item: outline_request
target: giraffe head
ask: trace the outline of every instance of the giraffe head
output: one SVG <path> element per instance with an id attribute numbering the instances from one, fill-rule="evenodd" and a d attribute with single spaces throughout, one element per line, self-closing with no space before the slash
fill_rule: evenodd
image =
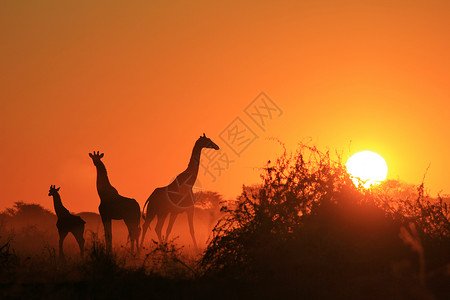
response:
<path id="1" fill-rule="evenodd" d="M 89 153 L 89 155 L 92 159 L 95 166 L 96 165 L 101 161 L 101 159 L 104 155 L 104 153 L 101 153 L 100 155 L 99 151 L 95 152 L 95 150 L 93 153 Z"/>
<path id="2" fill-rule="evenodd" d="M 51 185 L 49 191 L 48 196 L 50 196 L 57 195 L 59 190 L 60 190 L 60 187 L 56 188 L 55 185 Z"/>
<path id="3" fill-rule="evenodd" d="M 205 133 L 204 132 L 202 137 L 201 135 L 197 142 L 203 147 L 201 148 L 209 148 L 217 150 L 219 150 L 219 146 L 213 142 L 210 138 L 206 137 Z"/>

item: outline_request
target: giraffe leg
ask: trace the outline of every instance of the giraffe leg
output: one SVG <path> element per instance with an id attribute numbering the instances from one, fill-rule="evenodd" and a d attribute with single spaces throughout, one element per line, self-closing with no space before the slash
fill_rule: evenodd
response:
<path id="1" fill-rule="evenodd" d="M 172 229 L 174 223 L 176 219 L 177 215 L 176 213 L 171 213 L 170 216 L 168 226 L 166 230 L 166 235 L 165 237 L 166 241 L 167 241 Z"/>
<path id="2" fill-rule="evenodd" d="M 64 259 L 63 244 L 64 240 L 66 237 L 68 233 L 67 231 L 60 231 L 59 234 L 60 237 L 59 242 L 59 257 L 62 259 Z"/>
<path id="3" fill-rule="evenodd" d="M 103 226 L 104 226 L 105 241 L 107 252 L 110 253 L 112 252 L 112 232 L 111 219 L 105 218 L 102 217 Z"/>
<path id="4" fill-rule="evenodd" d="M 140 246 L 140 248 L 142 248 L 144 240 L 144 238 L 152 220 L 154 219 L 155 215 L 154 213 L 150 214 L 147 213 L 147 216 L 142 227 L 142 236 Z"/>
<path id="5" fill-rule="evenodd" d="M 77 241 L 78 245 L 79 245 L 81 258 L 85 257 L 84 256 L 84 243 L 85 245 L 84 232 L 85 226 L 84 224 L 81 226 L 73 232 L 74 236 Z"/>
<path id="6" fill-rule="evenodd" d="M 193 221 L 194 208 L 193 206 L 189 208 L 188 208 L 187 212 L 188 218 L 188 222 L 191 236 L 193 241 L 194 247 L 196 250 L 198 249 L 195 237 L 195 235 Z"/>
<path id="7" fill-rule="evenodd" d="M 141 224 L 138 223 L 135 229 L 134 234 L 134 242 L 138 256 L 140 251 L 139 244 L 139 238 L 141 229 L 139 225 Z"/>
<path id="8" fill-rule="evenodd" d="M 163 241 L 161 233 L 162 229 L 163 226 L 166 218 L 168 214 L 167 213 L 163 213 L 163 214 L 158 215 L 158 218 L 157 223 L 155 229 L 156 232 L 160 243 L 164 242 Z"/>
<path id="9" fill-rule="evenodd" d="M 131 245 L 131 252 L 134 253 L 134 246 L 136 245 L 137 250 L 139 250 L 138 247 L 138 241 L 140 233 L 139 223 L 136 223 L 136 221 L 131 221 L 127 220 L 125 222 L 128 229 L 129 236 Z"/>
<path id="10" fill-rule="evenodd" d="M 128 230 L 129 235 L 128 236 L 128 237 L 130 241 L 131 249 L 131 253 L 135 252 L 134 251 L 134 229 L 132 224 L 125 222 Z"/>

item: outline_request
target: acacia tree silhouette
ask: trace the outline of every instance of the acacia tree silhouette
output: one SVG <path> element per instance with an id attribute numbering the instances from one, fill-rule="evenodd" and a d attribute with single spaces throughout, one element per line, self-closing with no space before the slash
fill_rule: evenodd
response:
<path id="1" fill-rule="evenodd" d="M 108 251 L 111 252 L 112 248 L 112 229 L 111 224 L 112 220 L 124 220 L 128 230 L 131 244 L 131 251 L 134 252 L 134 245 L 136 245 L 137 250 L 139 250 L 138 243 L 140 232 L 140 206 L 136 200 L 119 195 L 118 191 L 110 184 L 105 166 L 101 159 L 105 154 L 93 151 L 95 152 L 89 154 L 97 170 L 97 191 L 101 202 L 99 206 L 99 210 L 104 227 L 106 246 Z"/>
<path id="2" fill-rule="evenodd" d="M 143 212 L 143 218 L 145 219 L 140 246 L 142 247 L 146 232 L 152 220 L 157 216 L 157 223 L 155 228 L 160 244 L 163 240 L 161 233 L 166 217 L 170 214 L 169 222 L 166 231 L 165 239 L 167 240 L 177 216 L 186 210 L 188 217 L 188 221 L 190 232 L 196 250 L 197 246 L 193 224 L 194 202 L 194 197 L 192 189 L 198 175 L 201 152 L 203 148 L 219 149 L 220 148 L 203 133 L 196 142 L 193 148 L 191 157 L 187 169 L 178 175 L 168 186 L 156 188 L 144 204 L 143 211 L 147 205 L 147 211 L 145 215 Z"/>
<path id="3" fill-rule="evenodd" d="M 201 191 L 193 193 L 196 199 L 195 206 L 198 214 L 199 212 L 205 219 L 207 227 L 209 233 L 214 227 L 214 226 L 223 214 L 221 210 L 222 205 L 225 205 L 229 200 L 225 201 L 222 195 L 216 192 L 212 191 Z"/>
<path id="4" fill-rule="evenodd" d="M 57 216 L 57 221 L 56 225 L 58 230 L 59 236 L 59 254 L 60 258 L 64 258 L 63 245 L 64 240 L 69 233 L 73 234 L 78 244 L 80 249 L 80 254 L 82 258 L 84 254 L 84 245 L 85 241 L 83 235 L 84 235 L 85 223 L 86 223 L 81 217 L 73 215 L 63 206 L 59 193 L 60 187 L 56 188 L 55 185 L 51 185 L 50 187 L 48 196 L 52 196 L 53 198 L 55 212 Z"/>

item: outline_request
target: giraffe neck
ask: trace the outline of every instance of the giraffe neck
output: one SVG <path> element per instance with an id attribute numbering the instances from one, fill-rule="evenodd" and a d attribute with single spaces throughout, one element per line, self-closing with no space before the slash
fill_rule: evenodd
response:
<path id="1" fill-rule="evenodd" d="M 66 215 L 71 213 L 63 206 L 60 196 L 58 193 L 53 195 L 53 199 L 55 212 L 58 217 L 59 217 Z"/>
<path id="2" fill-rule="evenodd" d="M 203 147 L 197 142 L 196 143 L 192 151 L 192 154 L 186 171 L 191 174 L 189 182 L 192 186 L 194 184 L 198 174 L 200 161 L 201 151 Z"/>
<path id="3" fill-rule="evenodd" d="M 95 164 L 95 165 L 97 169 L 97 182 L 96 182 L 98 194 L 99 194 L 101 203 L 102 202 L 114 199 L 110 197 L 112 197 L 117 195 L 118 193 L 116 189 L 110 184 L 107 173 L 105 165 L 100 161 L 99 163 Z"/>
<path id="4" fill-rule="evenodd" d="M 99 192 L 102 191 L 112 188 L 112 186 L 109 181 L 105 165 L 100 161 L 95 165 L 97 170 L 97 182 L 96 180 L 97 189 Z"/>

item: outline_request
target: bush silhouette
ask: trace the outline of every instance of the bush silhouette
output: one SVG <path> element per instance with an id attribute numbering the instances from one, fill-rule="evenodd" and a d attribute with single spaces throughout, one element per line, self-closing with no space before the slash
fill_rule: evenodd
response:
<path id="1" fill-rule="evenodd" d="M 45 245 L 55 245 L 57 233 L 55 224 L 57 219 L 55 215 L 38 204 L 30 204 L 22 202 L 16 202 L 12 208 L 9 208 L 0 214 L 0 222 L 3 226 L 0 226 L 0 235 L 11 240 L 10 243 L 11 247 L 15 249 L 18 254 L 27 255 L 32 255 L 40 252 Z"/>
<path id="2" fill-rule="evenodd" d="M 201 262 L 207 275 L 247 282 L 251 284 L 266 282 L 280 293 L 329 297 L 346 297 L 369 294 L 376 297 L 399 295 L 423 296 L 429 293 L 421 279 L 422 268 L 417 250 L 404 238 L 413 236 L 409 224 L 413 224 L 416 228 L 415 243 L 422 247 L 422 242 L 429 239 L 442 245 L 443 239 L 448 242 L 448 216 L 445 205 L 424 201 L 423 188 L 418 191 L 417 198 L 412 201 L 400 201 L 395 209 L 387 209 L 385 200 L 376 189 L 368 190 L 355 186 L 341 161 L 332 161 L 329 152 L 324 153 L 313 147 L 303 145 L 293 154 L 284 153 L 275 163 L 268 162 L 262 174 L 262 185 L 250 193 L 245 188 L 236 207 L 226 209 L 226 215 L 215 227 L 212 239 Z M 440 259 L 441 263 L 450 261 Z"/>

